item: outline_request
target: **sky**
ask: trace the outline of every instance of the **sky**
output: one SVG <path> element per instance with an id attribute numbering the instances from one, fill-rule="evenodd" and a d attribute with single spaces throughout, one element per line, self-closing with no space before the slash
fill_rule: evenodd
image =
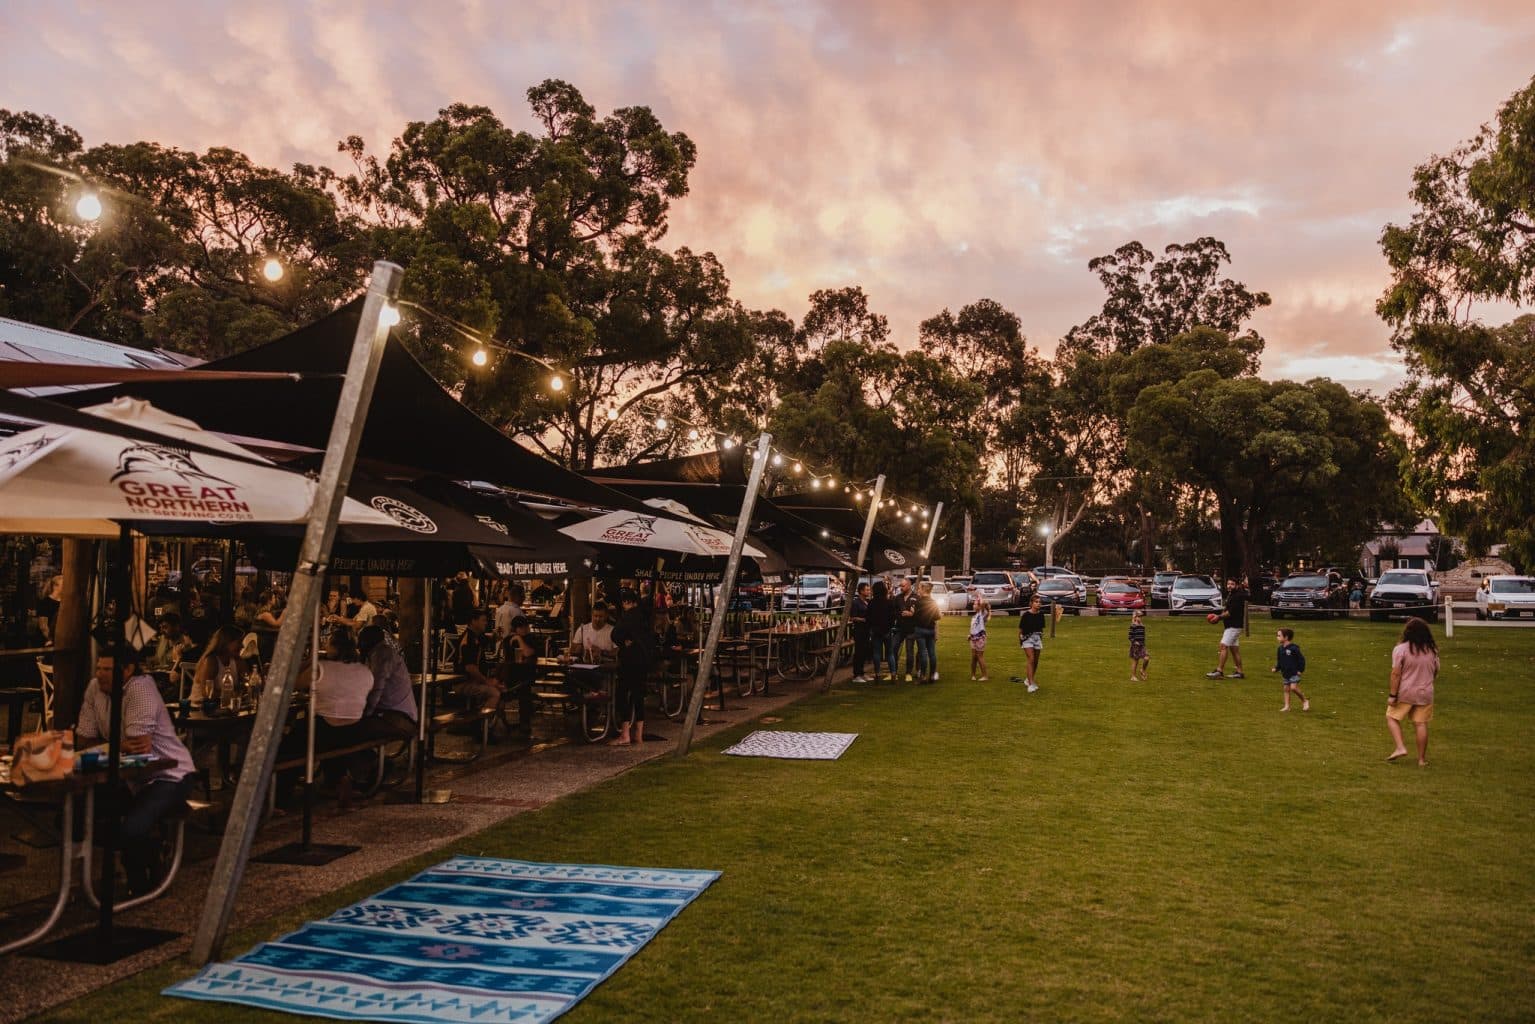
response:
<path id="1" fill-rule="evenodd" d="M 1377 240 L 1384 224 L 1408 219 L 1412 168 L 1467 138 L 1535 74 L 1535 3 L 1389 1 L 927 3 L 910 0 L 671 2 L 266 0 L 260 4 L 0 1 L 0 106 L 48 113 L 81 131 L 89 144 L 149 139 L 194 150 L 225 144 L 278 167 L 301 161 L 341 167 L 335 142 L 355 132 L 380 154 L 403 127 L 457 101 L 488 105 L 510 124 L 530 127 L 524 91 L 547 77 L 571 81 L 600 112 L 643 104 L 699 146 L 689 194 L 674 204 L 666 244 L 716 252 L 743 303 L 802 315 L 811 290 L 859 283 L 905 345 L 926 316 L 988 296 L 1017 312 L 1031 341 L 1048 354 L 1063 333 L 1098 310 L 1103 293 L 1086 262 L 1134 239 L 1153 249 L 1211 234 L 1232 250 L 1231 275 L 1274 298 L 1253 324 L 1266 338 L 1265 377 L 1323 376 L 1384 392 L 1401 374 L 1373 305 L 1389 279 Z"/>

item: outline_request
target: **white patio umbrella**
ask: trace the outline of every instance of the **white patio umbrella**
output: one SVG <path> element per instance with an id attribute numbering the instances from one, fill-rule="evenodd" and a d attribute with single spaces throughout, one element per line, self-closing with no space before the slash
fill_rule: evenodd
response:
<path id="1" fill-rule="evenodd" d="M 0 532 L 116 538 L 121 521 L 183 521 L 189 524 L 300 523 L 307 520 L 315 483 L 305 475 L 279 467 L 244 448 L 138 399 L 122 398 L 81 411 L 166 437 L 165 443 L 134 440 L 77 427 L 47 424 L 0 441 Z M 394 526 L 396 521 L 381 512 L 348 498 L 341 514 L 342 523 Z M 227 458 L 177 445 L 176 440 L 231 456 Z"/>
<path id="2" fill-rule="evenodd" d="M 589 543 L 606 544 L 691 555 L 726 557 L 730 554 L 732 536 L 707 526 L 682 505 L 666 499 L 651 499 L 646 504 L 695 521 L 689 522 L 631 512 L 612 512 L 559 528 L 562 532 L 573 539 Z M 744 550 L 744 555 L 755 558 L 764 557 L 764 552 L 748 543 Z"/>

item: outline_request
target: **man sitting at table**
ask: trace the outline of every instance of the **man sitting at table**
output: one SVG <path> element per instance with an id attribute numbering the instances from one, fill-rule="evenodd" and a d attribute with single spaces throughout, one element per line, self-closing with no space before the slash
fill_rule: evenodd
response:
<path id="1" fill-rule="evenodd" d="M 508 692 L 516 695 L 519 706 L 519 730 L 524 736 L 531 735 L 533 708 L 533 688 L 536 680 L 537 660 L 540 655 L 538 641 L 531 636 L 531 621 L 519 614 L 509 622 L 509 634 L 502 642 L 502 679 Z"/>
<path id="2" fill-rule="evenodd" d="M 158 634 L 153 654 L 148 658 L 148 666 L 157 669 L 172 670 L 180 663 L 186 660 L 188 655 L 193 649 L 193 643 L 183 630 L 180 616 L 173 612 L 166 612 L 160 617 Z"/>
<path id="3" fill-rule="evenodd" d="M 370 625 L 361 631 L 358 640 L 359 654 L 373 677 L 373 685 L 366 698 L 363 716 L 357 732 L 368 738 L 409 739 L 417 734 L 417 707 L 410 674 L 397 647 L 389 640 L 384 629 L 377 625 Z"/>
<path id="4" fill-rule="evenodd" d="M 120 669 L 122 713 L 122 751 L 126 754 L 148 754 L 169 764 L 129 784 L 119 836 L 130 895 L 139 895 L 153 890 L 156 844 L 153 835 L 156 825 L 184 805 L 194 786 L 194 763 L 190 753 L 177 737 L 169 713 L 152 676 L 140 673 L 139 654 L 130 651 Z M 97 658 L 93 684 L 87 688 L 76 726 L 76 751 L 107 742 L 110 723 L 110 704 L 113 681 L 113 658 L 108 655 Z"/>
<path id="5" fill-rule="evenodd" d="M 465 678 L 456 685 L 455 692 L 466 700 L 470 707 L 497 708 L 504 696 L 505 688 L 499 679 L 485 673 L 485 658 L 487 615 L 483 609 L 474 609 L 469 616 L 464 633 L 458 647 L 456 670 Z"/>
<path id="6" fill-rule="evenodd" d="M 608 621 L 609 608 L 605 602 L 600 600 L 593 603 L 591 610 L 591 620 L 577 629 L 564 660 L 568 663 L 576 662 L 605 667 L 616 665 L 617 652 L 613 637 L 613 626 Z M 569 674 L 569 684 L 573 692 L 579 692 L 579 688 L 600 686 L 603 677 L 596 670 L 572 668 Z"/>

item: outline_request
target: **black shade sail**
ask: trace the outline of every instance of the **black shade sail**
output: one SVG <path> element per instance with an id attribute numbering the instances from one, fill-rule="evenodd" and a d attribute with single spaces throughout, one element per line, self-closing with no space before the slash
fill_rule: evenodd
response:
<path id="1" fill-rule="evenodd" d="M 195 387 L 158 380 L 73 392 L 58 399 L 76 407 L 100 403 L 124 393 L 144 398 L 163 410 L 187 417 L 206 429 L 237 437 L 260 438 L 325 450 L 363 303 L 360 298 L 313 323 L 272 342 L 201 366 L 198 370 L 300 374 L 297 380 L 263 379 L 200 380 Z M 403 470 L 401 476 L 441 475 L 456 479 L 478 480 L 578 504 L 607 508 L 643 508 L 635 501 L 527 450 L 455 400 L 393 335 L 387 341 L 359 450 L 360 457 Z"/>

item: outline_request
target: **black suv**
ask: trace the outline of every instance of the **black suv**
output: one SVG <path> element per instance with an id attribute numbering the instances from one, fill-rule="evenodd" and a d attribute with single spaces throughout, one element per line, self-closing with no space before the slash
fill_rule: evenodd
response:
<path id="1" fill-rule="evenodd" d="M 1344 614 L 1347 609 L 1347 590 L 1340 575 L 1335 572 L 1301 572 L 1291 574 L 1274 589 L 1271 598 L 1272 618 L 1279 619 L 1289 615 L 1301 616 L 1310 615 L 1324 617 L 1334 613 Z"/>

